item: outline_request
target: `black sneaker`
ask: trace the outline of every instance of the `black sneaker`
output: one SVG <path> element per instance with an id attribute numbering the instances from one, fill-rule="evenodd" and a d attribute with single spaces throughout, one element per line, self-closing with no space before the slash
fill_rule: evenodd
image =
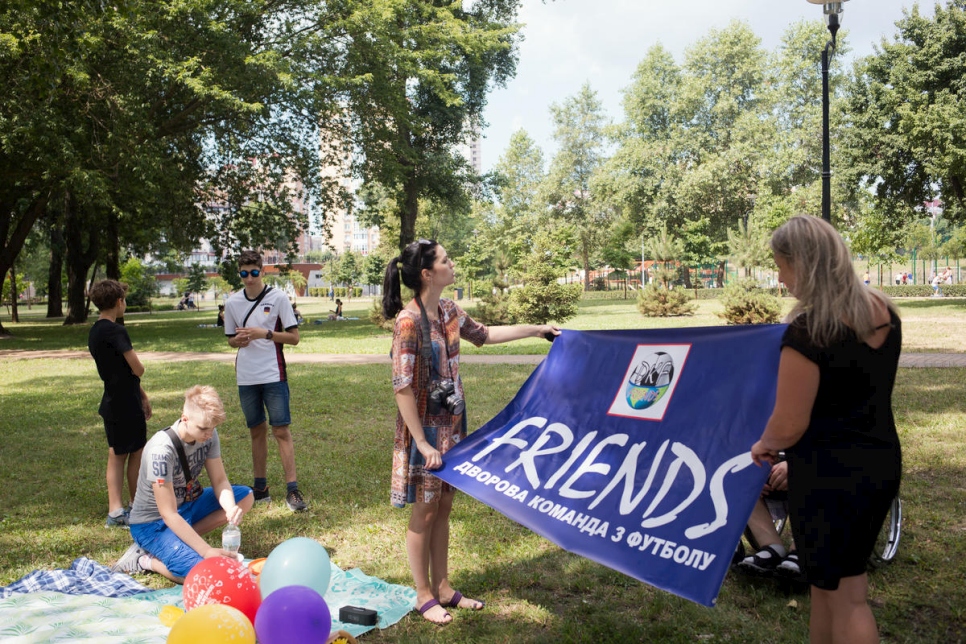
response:
<path id="1" fill-rule="evenodd" d="M 266 503 L 270 503 L 271 499 L 268 486 L 263 489 L 253 488 L 254 496 L 254 502 L 257 503 L 261 502 Z"/>
<path id="2" fill-rule="evenodd" d="M 286 500 L 286 504 L 291 511 L 296 512 L 306 511 L 307 505 L 301 493 L 297 488 L 287 493 Z"/>

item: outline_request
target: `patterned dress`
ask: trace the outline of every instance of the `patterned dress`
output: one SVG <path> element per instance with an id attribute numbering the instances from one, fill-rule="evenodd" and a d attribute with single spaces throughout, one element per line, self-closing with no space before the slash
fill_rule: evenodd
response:
<path id="1" fill-rule="evenodd" d="M 453 300 L 441 299 L 439 303 L 438 320 L 430 323 L 433 349 L 433 365 L 425 364 L 420 354 L 421 336 L 421 315 L 405 307 L 396 317 L 392 347 L 393 383 L 394 393 L 411 385 L 417 401 L 417 408 L 427 440 L 443 455 L 467 435 L 465 414 L 454 415 L 444 408 L 432 415 L 427 413 L 427 395 L 437 371 L 439 378 L 450 378 L 456 383 L 459 393 L 464 395 L 459 375 L 459 361 L 460 339 L 465 339 L 477 346 L 482 346 L 488 337 L 488 328 L 470 318 Z M 438 501 L 442 492 L 450 490 L 450 486 L 424 470 L 424 459 L 417 449 L 401 414 L 397 414 L 394 445 L 391 486 L 391 503 L 398 508 L 419 501 L 430 503 Z"/>

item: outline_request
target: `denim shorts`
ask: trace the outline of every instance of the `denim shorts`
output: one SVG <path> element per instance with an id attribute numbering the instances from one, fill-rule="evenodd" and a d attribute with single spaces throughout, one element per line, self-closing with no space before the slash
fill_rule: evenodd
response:
<path id="1" fill-rule="evenodd" d="M 239 398 L 246 421 L 247 426 L 250 430 L 266 421 L 265 411 L 267 407 L 269 423 L 272 427 L 285 426 L 291 424 L 289 387 L 286 381 L 277 382 L 255 385 L 239 385 Z"/>
<path id="2" fill-rule="evenodd" d="M 165 524 L 163 518 L 152 522 L 130 525 L 131 535 L 137 544 L 163 563 L 173 575 L 184 578 L 195 564 L 204 559 L 193 548 L 185 543 Z M 206 487 L 196 500 L 183 503 L 178 509 L 178 513 L 186 520 L 189 525 L 194 525 L 209 515 L 222 509 L 212 487 Z M 253 492 L 249 486 L 232 485 L 235 501 L 239 502 Z"/>

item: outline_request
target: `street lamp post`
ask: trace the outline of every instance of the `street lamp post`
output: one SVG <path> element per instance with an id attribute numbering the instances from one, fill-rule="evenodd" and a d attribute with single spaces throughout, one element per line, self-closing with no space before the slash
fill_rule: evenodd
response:
<path id="1" fill-rule="evenodd" d="M 809 3 L 823 5 L 826 23 L 831 36 L 822 53 L 823 133 L 822 200 L 822 218 L 829 222 L 831 218 L 830 213 L 831 200 L 830 195 L 830 181 L 831 177 L 830 160 L 829 119 L 829 75 L 830 57 L 834 53 L 836 42 L 836 35 L 841 24 L 842 5 L 849 0 L 841 0 L 837 2 L 829 2 L 825 0 L 807 0 Z"/>

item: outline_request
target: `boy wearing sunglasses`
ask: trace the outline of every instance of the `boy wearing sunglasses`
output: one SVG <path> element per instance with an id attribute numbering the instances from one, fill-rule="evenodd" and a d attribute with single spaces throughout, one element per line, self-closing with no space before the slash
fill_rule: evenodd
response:
<path id="1" fill-rule="evenodd" d="M 267 478 L 268 429 L 270 425 L 278 446 L 287 487 L 285 499 L 289 510 L 304 511 L 307 506 L 297 484 L 293 440 L 289 428 L 291 421 L 286 367 L 283 352 L 283 344 L 297 345 L 299 341 L 298 324 L 286 292 L 265 285 L 263 279 L 262 256 L 254 250 L 245 250 L 239 256 L 239 274 L 245 287 L 228 298 L 225 305 L 225 332 L 230 346 L 238 349 L 235 367 L 241 405 L 252 440 L 254 479 L 254 497 L 256 502 L 270 502 Z"/>

